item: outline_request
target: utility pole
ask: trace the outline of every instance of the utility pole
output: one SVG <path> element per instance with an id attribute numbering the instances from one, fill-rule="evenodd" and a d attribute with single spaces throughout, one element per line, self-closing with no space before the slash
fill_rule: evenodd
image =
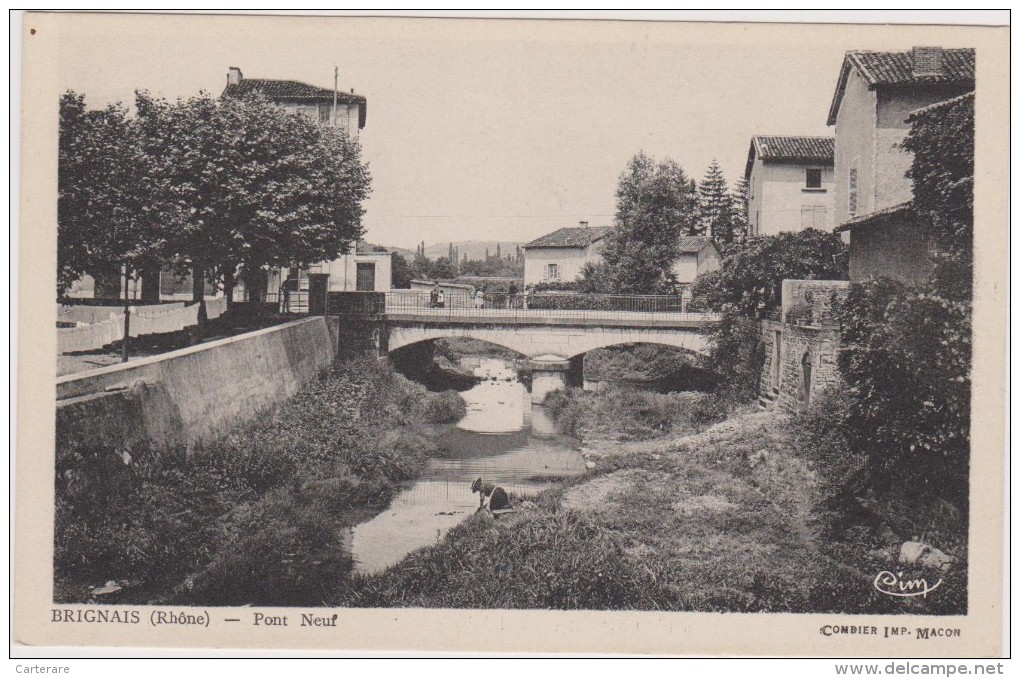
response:
<path id="1" fill-rule="evenodd" d="M 337 116 L 338 92 L 338 66 L 335 66 L 334 75 L 333 109 L 332 114 L 332 125 L 336 126 L 338 121 Z"/>

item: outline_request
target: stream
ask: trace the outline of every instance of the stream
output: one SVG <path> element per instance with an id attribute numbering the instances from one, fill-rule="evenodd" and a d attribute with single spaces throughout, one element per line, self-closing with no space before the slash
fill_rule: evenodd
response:
<path id="1" fill-rule="evenodd" d="M 437 441 L 442 452 L 440 457 L 432 458 L 418 480 L 396 496 L 385 511 L 353 528 L 351 547 L 357 570 L 366 573 L 376 572 L 398 562 L 411 551 L 437 542 L 450 529 L 474 513 L 479 507 L 479 495 L 471 492 L 471 482 L 480 477 L 502 487 L 514 497 L 533 495 L 551 486 L 556 478 L 580 475 L 585 472 L 585 462 L 579 451 L 579 440 L 556 433 L 552 420 L 541 406 L 532 406 L 527 388 L 519 380 L 511 362 L 498 358 L 468 356 L 461 359 L 461 365 L 472 369 L 481 382 L 461 393 L 467 404 L 467 414 L 458 423 L 444 427 Z"/>

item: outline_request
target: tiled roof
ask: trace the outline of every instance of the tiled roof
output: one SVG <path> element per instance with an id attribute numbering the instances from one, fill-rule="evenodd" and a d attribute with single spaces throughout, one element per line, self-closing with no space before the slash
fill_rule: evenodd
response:
<path id="1" fill-rule="evenodd" d="M 842 232 L 850 230 L 855 227 L 861 227 L 871 225 L 879 222 L 887 217 L 900 214 L 905 214 L 913 210 L 913 205 L 912 201 L 907 201 L 892 206 L 860 215 L 855 216 L 842 224 L 834 228 L 834 232 Z"/>
<path id="2" fill-rule="evenodd" d="M 834 163 L 834 151 L 835 141 L 834 137 L 822 136 L 789 136 L 755 135 L 751 140 L 745 172 L 745 177 L 749 177 L 755 158 L 760 157 L 764 160 L 789 161 L 799 161 L 831 165 Z"/>
<path id="3" fill-rule="evenodd" d="M 611 227 L 604 226 L 600 227 L 565 227 L 531 241 L 524 245 L 523 248 L 548 247 L 585 247 L 602 238 L 610 231 Z"/>
<path id="4" fill-rule="evenodd" d="M 976 93 L 972 91 L 959 96 L 922 107 L 909 112 L 911 116 L 918 115 L 922 115 L 941 108 L 957 104 L 967 99 L 973 99 Z"/>
<path id="5" fill-rule="evenodd" d="M 851 67 L 855 68 L 865 80 L 869 88 L 926 83 L 941 83 L 973 86 L 975 78 L 975 50 L 971 48 L 943 49 L 941 67 L 938 73 L 919 75 L 913 73 L 913 51 L 889 52 L 880 52 L 861 50 L 848 51 L 845 56 L 830 109 L 827 125 L 834 125 Z"/>
<path id="6" fill-rule="evenodd" d="M 682 254 L 695 254 L 701 251 L 704 247 L 714 244 L 710 236 L 682 236 L 679 240 L 679 252 Z"/>
<path id="7" fill-rule="evenodd" d="M 318 87 L 298 81 L 250 78 L 242 78 L 238 84 L 228 84 L 222 93 L 222 97 L 241 97 L 252 94 L 261 94 L 269 99 L 278 101 L 333 104 L 334 90 Z M 336 100 L 339 104 L 359 106 L 359 128 L 363 128 L 365 124 L 367 101 L 365 97 L 348 92 L 338 91 Z"/>

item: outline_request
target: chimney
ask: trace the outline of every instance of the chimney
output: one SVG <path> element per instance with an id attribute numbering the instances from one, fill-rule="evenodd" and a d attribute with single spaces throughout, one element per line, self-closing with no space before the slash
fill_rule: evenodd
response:
<path id="1" fill-rule="evenodd" d="M 589 222 L 587 221 L 579 221 L 579 224 L 581 228 L 588 228 L 589 224 Z"/>
<path id="2" fill-rule="evenodd" d="M 239 68 L 235 67 L 230 67 L 228 71 L 227 78 L 227 85 L 238 85 L 242 79 L 243 75 Z"/>
<path id="3" fill-rule="evenodd" d="M 914 78 L 938 76 L 942 74 L 943 50 L 941 47 L 922 47 L 914 46 L 912 52 L 912 74 Z"/>

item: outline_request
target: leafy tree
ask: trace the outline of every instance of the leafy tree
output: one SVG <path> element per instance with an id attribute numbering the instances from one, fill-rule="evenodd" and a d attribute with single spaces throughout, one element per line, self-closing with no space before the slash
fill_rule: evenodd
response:
<path id="1" fill-rule="evenodd" d="M 167 236 L 179 221 L 180 211 L 171 201 L 165 180 L 157 172 L 151 158 L 143 152 L 136 126 L 128 117 L 126 108 L 118 103 L 99 110 L 87 111 L 83 95 L 68 91 L 60 98 L 58 154 L 58 261 L 57 292 L 59 297 L 75 280 L 88 273 L 98 280 L 120 277 L 121 265 L 126 265 L 129 273 L 158 268 Z M 142 286 L 147 291 L 158 290 L 158 284 Z"/>
<path id="2" fill-rule="evenodd" d="M 399 253 L 393 252 L 391 260 L 391 266 L 392 284 L 394 288 L 403 289 L 409 289 L 411 281 L 414 275 L 411 265 L 404 256 Z"/>
<path id="3" fill-rule="evenodd" d="M 262 98 L 215 99 L 205 94 L 171 103 L 139 91 L 136 96 L 139 123 L 148 156 L 158 159 L 160 176 L 167 177 L 177 203 L 187 207 L 186 219 L 169 242 L 170 253 L 194 269 L 196 302 L 202 299 L 202 277 L 231 289 L 238 265 L 254 277 L 267 267 L 306 265 L 345 254 L 362 234 L 362 203 L 370 191 L 367 167 L 361 163 L 358 143 L 344 132 L 289 113 Z"/>
<path id="4" fill-rule="evenodd" d="M 742 248 L 728 252 L 718 270 L 698 276 L 694 284 L 694 296 L 705 296 L 711 306 L 736 312 L 747 317 L 761 317 L 771 309 L 781 306 L 781 286 L 784 279 L 846 280 L 848 276 L 846 246 L 837 235 L 813 229 L 798 232 L 751 238 Z"/>
<path id="5" fill-rule="evenodd" d="M 676 285 L 672 268 L 679 256 L 679 237 L 703 232 L 697 214 L 697 198 L 693 183 L 677 163 L 669 159 L 659 162 L 641 152 L 634 156 L 620 177 L 617 191 L 616 226 L 606 238 L 603 254 L 613 292 L 623 293 L 655 293 L 672 291 Z"/>
<path id="6" fill-rule="evenodd" d="M 702 228 L 718 242 L 726 244 L 734 241 L 735 217 L 733 211 L 734 205 L 721 169 L 714 157 L 699 188 L 699 205 Z"/>

